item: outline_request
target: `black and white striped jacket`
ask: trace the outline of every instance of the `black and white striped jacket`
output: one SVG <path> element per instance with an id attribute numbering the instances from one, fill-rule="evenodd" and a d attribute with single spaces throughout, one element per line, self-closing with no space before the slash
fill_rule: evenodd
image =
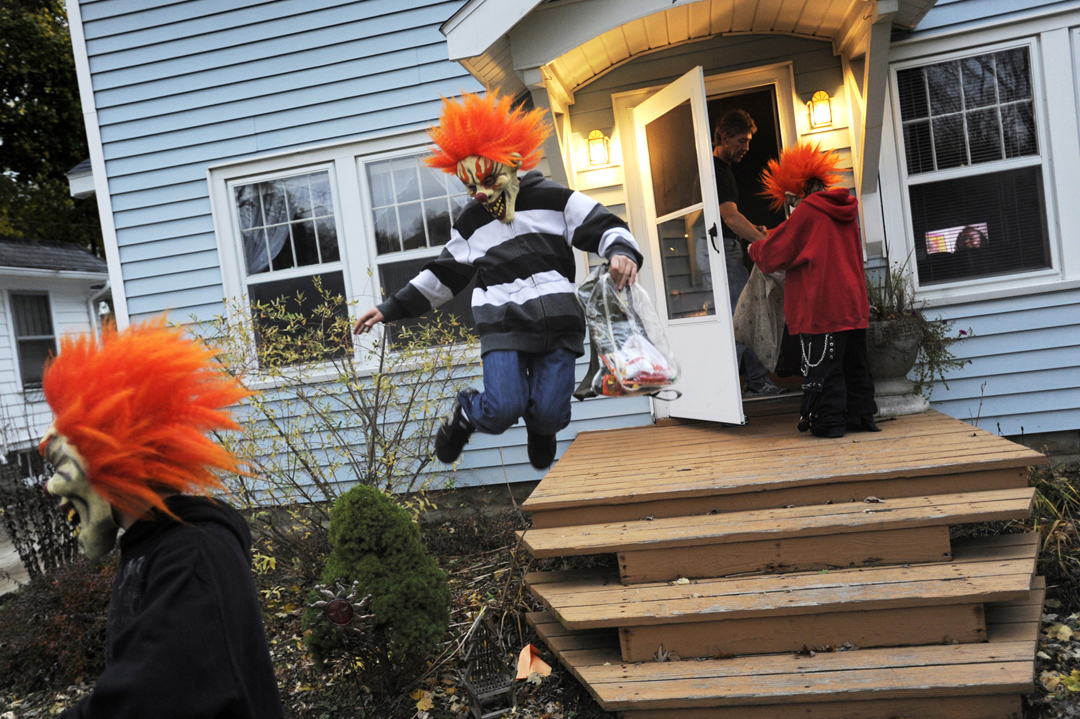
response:
<path id="1" fill-rule="evenodd" d="M 585 331 L 584 316 L 575 292 L 575 249 L 598 253 L 608 259 L 617 253 L 630 257 L 640 266 L 643 258 L 626 224 L 593 199 L 545 179 L 539 171 L 533 171 L 522 176 L 512 222 L 501 223 L 476 201 L 468 203 L 454 224 L 450 239 L 442 253 L 396 294 L 378 306 L 386 321 L 420 316 L 460 292 L 476 277 L 471 303 L 476 326 L 481 339 L 481 354 L 496 350 L 548 352 L 562 347 L 582 356 Z"/>

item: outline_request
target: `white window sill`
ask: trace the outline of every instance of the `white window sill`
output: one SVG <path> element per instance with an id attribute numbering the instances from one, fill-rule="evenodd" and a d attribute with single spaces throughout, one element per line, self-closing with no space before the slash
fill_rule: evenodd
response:
<path id="1" fill-rule="evenodd" d="M 990 278 L 962 283 L 953 283 L 943 287 L 932 286 L 920 289 L 917 294 L 918 299 L 925 301 L 928 307 L 942 307 L 991 300 L 1070 290 L 1080 287 L 1080 279 L 1062 280 L 1059 273 L 1053 270 L 1043 270 L 1007 278 Z"/>

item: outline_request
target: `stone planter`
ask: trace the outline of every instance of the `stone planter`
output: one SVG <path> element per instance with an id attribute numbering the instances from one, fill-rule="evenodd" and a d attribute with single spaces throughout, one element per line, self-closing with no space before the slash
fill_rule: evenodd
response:
<path id="1" fill-rule="evenodd" d="M 875 387 L 875 397 L 878 407 L 878 417 L 891 417 L 919 413 L 929 409 L 929 403 L 921 393 L 917 393 L 913 382 L 907 378 L 918 356 L 920 336 L 914 325 L 894 320 L 893 321 L 871 322 L 867 334 L 868 360 Z"/>

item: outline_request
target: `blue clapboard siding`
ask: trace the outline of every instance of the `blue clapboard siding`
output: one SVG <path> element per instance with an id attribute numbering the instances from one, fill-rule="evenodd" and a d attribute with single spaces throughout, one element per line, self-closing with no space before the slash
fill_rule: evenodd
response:
<path id="1" fill-rule="evenodd" d="M 206 178 L 208 165 L 291 149 L 427 127 L 437 121 L 441 97 L 483 89 L 458 64 L 448 61 L 445 40 L 438 28 L 464 1 L 423 0 L 208 0 L 101 0 L 80 2 L 129 312 L 133 318 L 168 311 L 174 320 L 208 319 L 223 313 L 220 264 Z M 500 437 L 478 436 L 467 451 L 455 480 L 460 485 L 537 479 L 543 474 L 527 464 L 525 428 L 519 424 Z M 638 425 L 651 422 L 649 401 L 639 398 L 575 403 L 572 423 L 559 437 L 560 453 L 579 431 Z M 584 373 L 585 357 L 577 369 Z"/>
<path id="2" fill-rule="evenodd" d="M 949 387 L 935 386 L 931 398 L 934 407 L 946 413 L 1000 434 L 1013 435 L 1072 430 L 1080 426 L 1080 288 L 934 309 L 942 318 L 955 321 L 954 329 L 973 330 L 974 336 L 954 345 L 954 354 L 972 362 L 947 376 Z"/>
<path id="3" fill-rule="evenodd" d="M 938 31 L 958 29 L 970 25 L 1013 20 L 1032 13 L 1051 11 L 1061 8 L 1075 7 L 1077 3 L 1067 0 L 938 0 L 934 6 L 916 28 L 915 34 L 930 31 Z"/>

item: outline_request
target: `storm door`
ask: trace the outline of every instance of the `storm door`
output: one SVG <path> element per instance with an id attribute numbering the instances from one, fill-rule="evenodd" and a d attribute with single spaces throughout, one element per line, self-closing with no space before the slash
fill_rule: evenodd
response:
<path id="1" fill-rule="evenodd" d="M 723 254 L 702 68 L 698 66 L 633 109 L 636 149 L 641 175 L 658 311 L 669 341 L 681 364 L 682 376 L 677 387 L 683 395 L 670 404 L 670 416 L 736 424 L 744 423 L 736 351 L 731 324 L 732 317 Z"/>

